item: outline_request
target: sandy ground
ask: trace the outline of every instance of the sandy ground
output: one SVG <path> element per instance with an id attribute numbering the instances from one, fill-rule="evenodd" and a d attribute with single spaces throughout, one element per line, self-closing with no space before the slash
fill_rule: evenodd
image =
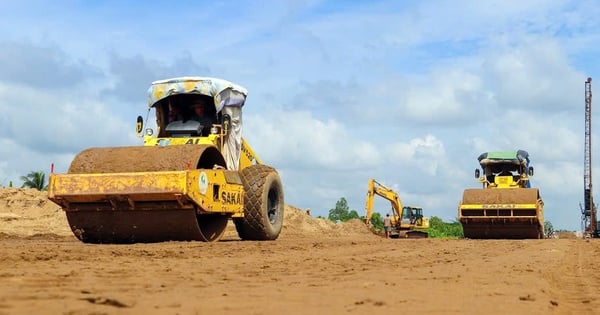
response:
<path id="1" fill-rule="evenodd" d="M 0 314 L 341 314 L 555 314 L 600 314 L 600 276 L 598 265 L 600 254 L 600 240 L 581 240 L 564 235 L 559 239 L 537 240 L 446 240 L 434 239 L 386 240 L 370 233 L 359 220 L 338 225 L 308 216 L 299 209 L 287 206 L 283 232 L 278 240 L 270 242 L 240 241 L 231 227 L 222 241 L 214 243 L 187 242 L 123 245 L 90 245 L 81 243 L 72 236 L 62 210 L 46 199 L 45 193 L 24 189 L 0 189 Z"/>

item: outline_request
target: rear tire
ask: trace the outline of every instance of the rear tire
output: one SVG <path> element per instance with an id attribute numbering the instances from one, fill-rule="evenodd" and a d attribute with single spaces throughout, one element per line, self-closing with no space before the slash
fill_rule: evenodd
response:
<path id="1" fill-rule="evenodd" d="M 244 168 L 240 173 L 245 192 L 244 201 L 244 217 L 232 219 L 240 238 L 244 240 L 273 240 L 277 239 L 282 229 L 284 212 L 284 198 L 282 184 L 279 176 L 277 172 L 274 168 L 263 165 L 254 165 Z"/>

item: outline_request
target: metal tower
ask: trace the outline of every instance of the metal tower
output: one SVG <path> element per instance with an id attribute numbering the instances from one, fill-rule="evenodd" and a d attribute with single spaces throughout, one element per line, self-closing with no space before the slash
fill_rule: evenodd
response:
<path id="1" fill-rule="evenodd" d="M 593 201 L 592 178 L 591 135 L 591 117 L 592 103 L 591 78 L 587 78 L 585 85 L 585 132 L 584 155 L 584 205 L 582 209 L 582 226 L 585 237 L 598 237 L 598 231 L 597 212 L 596 207 Z"/>

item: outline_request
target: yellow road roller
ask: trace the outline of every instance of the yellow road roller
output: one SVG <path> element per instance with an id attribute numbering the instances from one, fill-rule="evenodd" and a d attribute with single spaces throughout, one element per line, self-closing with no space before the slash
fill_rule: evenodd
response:
<path id="1" fill-rule="evenodd" d="M 277 240 L 282 228 L 284 213 L 284 198 L 282 182 L 276 169 L 263 163 L 242 136 L 242 111 L 248 92 L 243 86 L 222 79 L 205 77 L 179 77 L 153 82 L 148 90 L 148 112 L 155 111 L 156 122 L 155 131 L 138 115 L 136 130 L 144 145 L 138 146 L 89 148 L 76 155 L 65 174 L 52 173 L 49 178 L 48 195 L 50 200 L 61 206 L 76 237 L 85 243 L 140 243 L 170 241 L 216 241 L 221 238 L 229 221 L 233 221 L 240 238 L 244 240 Z"/>
<path id="2" fill-rule="evenodd" d="M 544 238 L 543 202 L 538 189 L 531 187 L 529 176 L 533 176 L 534 171 L 531 165 L 528 152 L 524 150 L 512 151 L 484 152 L 478 158 L 482 170 L 476 169 L 475 176 L 482 185 L 481 189 L 465 189 L 458 210 L 458 218 L 462 225 L 465 237 L 473 239 L 539 239 Z"/>

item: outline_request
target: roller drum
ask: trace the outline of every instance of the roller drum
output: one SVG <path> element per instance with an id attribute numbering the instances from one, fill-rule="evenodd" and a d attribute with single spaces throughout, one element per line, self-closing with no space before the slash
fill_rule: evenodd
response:
<path id="1" fill-rule="evenodd" d="M 215 241 L 220 239 L 226 227 L 229 218 L 228 214 L 200 214 L 196 207 L 188 204 L 184 206 L 180 203 L 172 201 L 149 200 L 145 202 L 136 201 L 140 206 L 135 209 L 119 208 L 115 209 L 115 205 L 106 200 L 102 202 L 92 202 L 74 207 L 70 210 L 65 209 L 67 218 L 74 235 L 83 242 L 90 243 L 140 243 L 170 241 Z M 213 145 L 178 145 L 176 146 L 136 146 L 86 149 L 76 156 L 70 166 L 67 174 L 97 174 L 175 171 L 181 171 L 195 169 L 212 169 L 216 166 L 225 167 L 225 161 L 221 154 Z"/>
<path id="2" fill-rule="evenodd" d="M 468 189 L 464 191 L 463 198 L 459 210 L 459 218 L 463 227 L 464 237 L 474 239 L 536 239 L 543 238 L 543 205 L 537 188 L 511 188 L 509 189 Z"/>
<path id="3" fill-rule="evenodd" d="M 72 162 L 67 173 L 74 174 L 114 173 L 129 172 L 142 172 L 173 171 L 193 169 L 212 169 L 216 164 L 225 167 L 225 160 L 218 150 L 214 146 L 206 145 L 178 145 L 176 146 L 132 146 L 124 147 L 92 148 L 84 150 L 77 155 Z"/>

